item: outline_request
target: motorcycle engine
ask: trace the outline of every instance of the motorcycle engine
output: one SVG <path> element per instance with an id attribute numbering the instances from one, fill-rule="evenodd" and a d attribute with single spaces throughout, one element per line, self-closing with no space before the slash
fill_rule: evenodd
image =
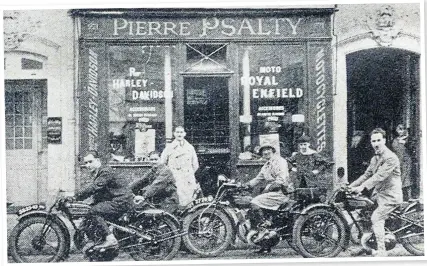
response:
<path id="1" fill-rule="evenodd" d="M 378 249 L 377 248 L 377 244 L 375 235 L 372 233 L 364 233 L 361 239 L 361 243 L 364 248 L 369 251 Z M 389 232 L 386 232 L 385 239 L 385 246 L 387 251 L 392 249 L 396 246 L 397 242 L 395 235 Z"/>
<path id="2" fill-rule="evenodd" d="M 260 237 L 260 232 L 256 230 L 250 230 L 246 238 L 248 243 L 252 244 L 253 245 L 257 245 L 266 248 L 270 248 L 277 245 L 280 241 L 280 237 L 275 230 L 268 230 L 268 232 L 264 233 L 263 232 L 263 237 L 261 239 L 257 239 Z"/>

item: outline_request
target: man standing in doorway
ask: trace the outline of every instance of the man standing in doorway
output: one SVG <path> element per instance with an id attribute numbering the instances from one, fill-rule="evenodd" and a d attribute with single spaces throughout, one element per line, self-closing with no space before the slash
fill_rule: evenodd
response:
<path id="1" fill-rule="evenodd" d="M 185 139 L 186 133 L 182 126 L 176 126 L 174 133 L 175 140 L 164 149 L 161 155 L 161 162 L 167 165 L 172 172 L 176 182 L 177 192 L 180 206 L 184 207 L 193 201 L 197 196 L 200 191 L 200 187 L 195 178 L 195 173 L 199 167 L 197 155 L 193 146 Z"/>
<path id="2" fill-rule="evenodd" d="M 390 213 L 398 204 L 402 203 L 402 190 L 401 173 L 399 160 L 396 154 L 386 147 L 386 132 L 380 128 L 376 128 L 370 133 L 371 144 L 375 152 L 375 154 L 371 160 L 369 166 L 363 175 L 353 182 L 350 186 L 355 193 L 360 193 L 365 189 L 373 189 L 373 200 L 377 202 L 378 206 L 374 211 L 371 218 L 372 224 L 372 229 L 375 235 L 377 242 L 377 250 L 372 253 L 376 256 L 387 256 L 385 245 L 385 221 L 388 217 Z"/>

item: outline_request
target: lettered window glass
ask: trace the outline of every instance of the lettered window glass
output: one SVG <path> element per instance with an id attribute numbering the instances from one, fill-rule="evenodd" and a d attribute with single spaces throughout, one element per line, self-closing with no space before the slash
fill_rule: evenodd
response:
<path id="1" fill-rule="evenodd" d="M 172 105 L 173 91 L 176 87 L 175 83 L 177 79 L 174 69 L 176 64 L 175 46 L 144 45 L 124 46 L 118 45 L 109 47 L 108 87 L 109 91 L 109 129 L 111 161 L 118 162 L 133 162 L 146 161 L 150 152 L 155 151 L 161 152 L 165 145 L 165 105 Z"/>
<path id="2" fill-rule="evenodd" d="M 291 155 L 296 149 L 296 139 L 302 134 L 305 120 L 305 100 L 307 91 L 306 82 L 306 69 L 305 48 L 301 45 L 254 45 L 250 46 L 240 46 L 239 51 L 240 103 L 240 128 L 241 152 L 238 159 L 245 160 L 259 159 L 259 147 L 267 143 L 276 147 L 282 156 L 286 157 Z"/>

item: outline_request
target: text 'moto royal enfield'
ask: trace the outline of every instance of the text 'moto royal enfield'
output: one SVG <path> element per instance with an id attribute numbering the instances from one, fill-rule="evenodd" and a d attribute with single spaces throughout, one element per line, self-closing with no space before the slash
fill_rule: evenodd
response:
<path id="1" fill-rule="evenodd" d="M 174 216 L 161 210 L 156 209 L 140 210 L 135 208 L 126 213 L 116 221 L 107 221 L 119 243 L 119 248 L 97 249 L 96 244 L 103 242 L 103 236 L 90 219 L 86 217 L 91 205 L 81 202 L 74 202 L 72 198 L 63 196 L 63 191 L 60 190 L 53 205 L 48 209 L 43 205 L 34 204 L 23 208 L 17 212 L 19 223 L 13 228 L 8 240 L 10 254 L 16 262 L 55 262 L 64 260 L 68 258 L 72 241 L 79 250 L 83 250 L 86 257 L 91 261 L 109 261 L 114 259 L 120 251 L 128 253 L 135 260 L 170 260 L 175 256 L 179 249 L 181 242 L 181 237 L 178 233 L 180 224 Z M 71 224 L 75 232 L 73 238 L 69 229 L 66 225 L 65 220 Z M 96 245 L 88 248 L 84 246 L 92 240 Z"/>
<path id="2" fill-rule="evenodd" d="M 307 207 L 295 222 L 293 240 L 299 251 L 305 257 L 333 257 L 337 255 L 348 247 L 349 240 L 352 236 L 351 224 L 355 227 L 358 240 L 361 243 L 365 250 L 369 252 L 377 248 L 376 240 L 374 235 L 371 230 L 371 218 L 373 210 L 376 208 L 376 204 L 365 196 L 352 193 L 350 187 L 346 186 L 336 190 L 331 197 L 328 204 L 315 204 Z M 423 204 L 419 199 L 406 202 L 398 206 L 390 213 L 390 217 L 385 221 L 386 235 L 386 250 L 392 250 L 398 242 L 410 253 L 417 256 L 422 256 L 424 252 Z M 338 232 L 345 234 L 338 238 L 344 240 L 337 243 L 334 239 L 334 233 L 330 228 L 332 224 L 331 219 L 335 219 L 339 218 L 344 224 L 345 230 Z"/>
<path id="3" fill-rule="evenodd" d="M 220 254 L 234 243 L 236 235 L 242 242 L 246 243 L 255 244 L 265 248 L 270 248 L 276 245 L 282 240 L 286 240 L 290 246 L 294 248 L 292 241 L 292 236 L 294 221 L 300 214 L 302 209 L 312 203 L 320 202 L 325 200 L 324 192 L 318 188 L 295 189 L 295 191 L 288 194 L 293 194 L 295 199 L 286 203 L 276 211 L 264 210 L 265 218 L 270 222 L 271 226 L 267 227 L 268 235 L 260 241 L 256 243 L 252 242 L 258 237 L 259 232 L 257 228 L 251 228 L 250 213 L 249 209 L 251 196 L 248 196 L 248 191 L 240 184 L 221 175 L 218 179 L 219 188 L 215 196 L 208 202 L 196 205 L 197 210 L 191 212 L 186 218 L 183 223 L 183 230 L 187 232 L 183 237 L 183 241 L 188 249 L 193 253 L 203 257 L 212 256 L 216 256 Z M 335 224 L 336 236 L 343 234 L 344 226 L 342 220 L 335 216 Z"/>

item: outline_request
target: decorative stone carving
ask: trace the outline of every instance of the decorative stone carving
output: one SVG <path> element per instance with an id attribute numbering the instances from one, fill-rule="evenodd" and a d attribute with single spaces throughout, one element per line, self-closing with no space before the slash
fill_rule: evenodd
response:
<path id="1" fill-rule="evenodd" d="M 25 14 L 20 11 L 12 10 L 6 10 L 3 17 L 4 23 L 4 49 L 14 49 L 18 48 L 21 43 L 31 34 L 33 34 L 39 29 L 41 25 L 41 21 L 35 20 L 29 16 Z"/>
<path id="2" fill-rule="evenodd" d="M 389 5 L 385 5 L 378 9 L 375 15 L 368 16 L 365 22 L 369 30 L 372 34 L 373 39 L 381 46 L 390 46 L 395 38 L 397 37 L 402 30 L 402 26 L 403 22 L 402 18 L 397 16 L 393 7 Z"/>

